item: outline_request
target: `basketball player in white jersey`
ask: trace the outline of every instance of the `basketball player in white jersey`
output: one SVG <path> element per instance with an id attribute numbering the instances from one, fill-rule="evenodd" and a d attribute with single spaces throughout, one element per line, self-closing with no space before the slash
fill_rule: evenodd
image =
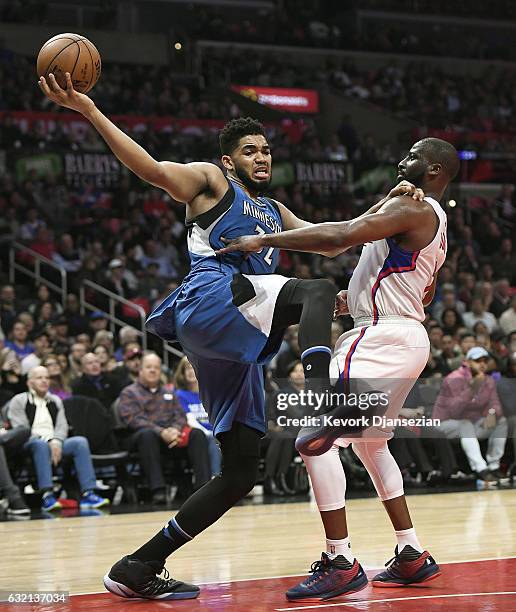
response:
<path id="1" fill-rule="evenodd" d="M 362 253 L 346 293 L 339 294 L 337 314 L 351 313 L 356 327 L 341 336 L 336 345 L 332 365 L 335 374 L 345 381 L 365 379 L 389 380 L 390 398 L 386 416 L 391 419 L 398 415 L 411 388 L 426 364 L 429 352 L 429 338 L 421 323 L 424 319 L 424 307 L 433 300 L 437 273 L 447 256 L 446 215 L 438 203 L 460 168 L 457 152 L 451 144 L 437 138 L 426 138 L 414 144 L 407 155 L 398 165 L 398 180 L 413 183 L 412 194 L 383 199 L 364 215 L 350 221 L 312 224 L 299 220 L 298 229 L 267 236 L 245 236 L 229 242 L 229 249 L 252 252 L 268 247 L 309 252 L 340 250 L 363 243 Z M 368 471 L 393 525 L 397 541 L 395 555 L 385 571 L 374 577 L 373 586 L 396 587 L 422 583 L 440 576 L 439 566 L 420 544 L 412 524 L 404 495 L 402 475 L 387 446 L 387 440 L 392 434 L 389 427 L 371 428 L 349 437 L 347 428 L 326 426 L 302 432 L 296 444 L 307 466 L 326 534 L 326 550 L 321 559 L 313 564 L 308 578 L 286 592 L 289 600 L 323 600 L 359 590 L 367 586 L 367 577 L 352 552 L 346 524 L 345 499 L 346 480 L 338 452 L 338 446 L 350 444 Z M 419 190 L 424 191 L 424 200 L 410 197 Z M 346 416 L 341 407 L 338 416 Z"/>

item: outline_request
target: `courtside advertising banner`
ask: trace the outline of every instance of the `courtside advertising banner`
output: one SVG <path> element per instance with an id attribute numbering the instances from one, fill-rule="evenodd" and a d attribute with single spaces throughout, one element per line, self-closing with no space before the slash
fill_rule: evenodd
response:
<path id="1" fill-rule="evenodd" d="M 232 85 L 232 89 L 242 95 L 266 106 L 280 110 L 296 113 L 314 114 L 319 112 L 319 97 L 317 91 L 308 89 L 278 88 L 274 88 L 244 85 Z"/>

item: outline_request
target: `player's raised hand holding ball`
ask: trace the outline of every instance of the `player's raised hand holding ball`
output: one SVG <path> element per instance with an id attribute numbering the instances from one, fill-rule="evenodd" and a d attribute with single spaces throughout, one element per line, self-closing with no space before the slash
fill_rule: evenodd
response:
<path id="1" fill-rule="evenodd" d="M 85 93 L 91 90 L 99 78 L 101 70 L 101 61 L 99 53 L 95 46 L 86 38 L 78 35 L 66 33 L 55 36 L 45 43 L 38 54 L 37 63 L 37 70 L 39 77 L 38 85 L 48 98 L 59 105 L 76 111 L 85 114 L 94 108 L 94 102 Z"/>

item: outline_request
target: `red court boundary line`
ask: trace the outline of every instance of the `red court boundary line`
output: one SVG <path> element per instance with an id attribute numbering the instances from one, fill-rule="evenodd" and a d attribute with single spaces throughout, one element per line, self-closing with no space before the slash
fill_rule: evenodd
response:
<path id="1" fill-rule="evenodd" d="M 289 574 L 285 575 L 270 576 L 254 578 L 243 578 L 224 581 L 219 580 L 199 583 L 201 587 L 205 585 L 215 585 L 223 583 L 236 583 L 250 581 L 276 580 L 283 578 L 297 578 L 307 576 L 304 574 Z M 515 556 L 505 556 L 503 557 L 492 557 L 442 562 L 438 562 L 440 566 L 444 565 L 455 564 L 474 563 L 486 561 L 499 561 L 508 560 L 516 558 Z M 98 595 L 106 593 L 106 589 L 101 591 L 96 591 L 80 593 L 74 593 L 69 596 L 72 597 L 90 595 Z M 362 565 L 364 570 L 369 571 L 384 569 L 382 567 Z"/>
<path id="2" fill-rule="evenodd" d="M 451 598 L 488 596 L 509 595 L 516 595 L 516 591 L 509 591 L 505 592 L 493 592 L 471 593 L 449 594 L 403 597 L 366 600 L 360 601 L 334 603 L 332 604 L 317 604 L 300 607 L 279 608 L 275 608 L 275 612 L 285 612 L 294 611 L 335 607 L 350 606 L 355 607 L 360 605 L 365 606 L 376 603 L 381 603 L 401 601 L 436 599 Z"/>

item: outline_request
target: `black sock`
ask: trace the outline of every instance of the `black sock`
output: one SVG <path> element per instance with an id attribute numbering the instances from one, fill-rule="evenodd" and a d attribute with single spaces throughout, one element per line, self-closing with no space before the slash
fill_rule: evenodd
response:
<path id="1" fill-rule="evenodd" d="M 173 518 L 166 527 L 161 530 L 140 548 L 130 555 L 144 562 L 151 561 L 164 561 L 172 553 L 193 538 L 186 535 L 178 526 Z"/>

